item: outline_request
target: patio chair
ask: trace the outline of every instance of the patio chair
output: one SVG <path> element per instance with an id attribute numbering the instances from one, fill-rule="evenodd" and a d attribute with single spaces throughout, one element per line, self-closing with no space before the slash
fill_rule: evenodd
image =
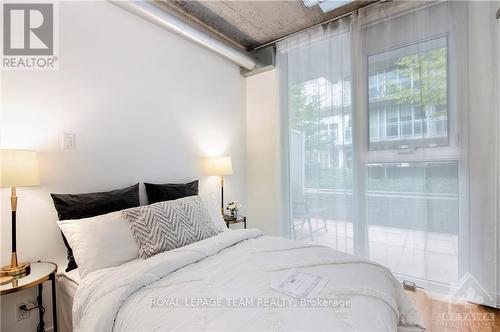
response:
<path id="1" fill-rule="evenodd" d="M 307 202 L 301 201 L 292 202 L 292 230 L 294 239 L 299 240 L 309 237 L 312 242 L 314 239 L 314 234 L 324 229 L 327 234 L 328 231 L 325 213 L 327 209 L 325 208 L 311 208 Z M 296 228 L 299 227 L 304 228 L 305 224 L 307 227 L 308 235 L 297 239 Z M 318 228 L 318 217 L 323 221 L 323 226 Z M 317 228 L 313 229 L 311 219 L 315 219 Z"/>

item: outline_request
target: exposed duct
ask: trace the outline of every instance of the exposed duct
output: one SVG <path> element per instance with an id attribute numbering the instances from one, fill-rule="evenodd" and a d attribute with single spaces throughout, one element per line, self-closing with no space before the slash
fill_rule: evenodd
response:
<path id="1" fill-rule="evenodd" d="M 246 52 L 237 49 L 195 28 L 183 21 L 159 8 L 153 4 L 145 0 L 135 1 L 131 1 L 109 0 L 114 4 L 157 25 L 180 35 L 196 43 L 209 49 L 247 70 L 251 71 L 257 68 L 257 62 L 255 58 Z"/>

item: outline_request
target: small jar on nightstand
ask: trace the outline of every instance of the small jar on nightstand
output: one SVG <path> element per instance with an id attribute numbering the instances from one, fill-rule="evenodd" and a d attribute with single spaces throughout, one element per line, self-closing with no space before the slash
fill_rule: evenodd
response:
<path id="1" fill-rule="evenodd" d="M 224 220 L 226 224 L 226 225 L 229 229 L 229 225 L 233 224 L 242 223 L 244 224 L 244 229 L 248 228 L 247 227 L 247 220 L 246 216 L 239 215 L 236 217 L 235 217 L 228 215 L 224 215 Z"/>

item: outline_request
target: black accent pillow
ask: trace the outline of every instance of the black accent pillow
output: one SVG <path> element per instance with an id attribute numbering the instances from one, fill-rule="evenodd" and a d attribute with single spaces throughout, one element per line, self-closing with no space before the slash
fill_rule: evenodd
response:
<path id="1" fill-rule="evenodd" d="M 139 191 L 139 183 L 126 188 L 114 190 L 106 192 L 102 192 L 79 194 L 51 194 L 56 211 L 57 210 L 59 220 L 82 219 L 130 208 L 140 206 Z M 70 271 L 78 267 L 73 255 L 72 249 L 62 233 L 64 243 L 67 249 L 68 267 L 67 265 L 66 272 Z"/>
<path id="2" fill-rule="evenodd" d="M 190 196 L 198 195 L 198 180 L 197 180 L 184 184 L 158 184 L 144 183 L 149 204 L 151 204 L 163 201 L 174 200 L 185 197 Z"/>

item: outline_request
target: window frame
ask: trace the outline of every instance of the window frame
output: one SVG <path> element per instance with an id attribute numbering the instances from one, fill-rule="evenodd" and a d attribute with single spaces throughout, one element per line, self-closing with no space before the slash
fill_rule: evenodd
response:
<path id="1" fill-rule="evenodd" d="M 446 33 L 439 33 L 425 38 L 421 38 L 405 42 L 397 45 L 370 52 L 364 52 L 364 77 L 366 110 L 363 115 L 366 119 L 365 120 L 367 130 L 366 135 L 366 160 L 368 163 L 392 161 L 396 158 L 401 158 L 402 162 L 415 161 L 434 161 L 459 160 L 460 152 L 460 139 L 457 121 L 455 120 L 458 116 L 459 110 L 451 108 L 450 101 L 450 36 L 447 31 Z M 386 149 L 370 149 L 369 114 L 370 110 L 369 89 L 369 58 L 372 56 L 426 42 L 439 39 L 444 37 L 446 41 L 446 94 L 447 116 L 447 130 L 448 134 L 446 138 L 447 142 L 446 145 L 437 146 L 409 147 L 404 147 L 396 148 L 390 147 Z M 424 130 L 423 125 L 426 118 L 422 118 L 422 131 Z M 400 121 L 398 120 L 398 135 L 400 130 Z M 400 111 L 398 107 L 398 119 L 400 116 Z M 405 140 L 398 140 L 403 142 Z"/>

